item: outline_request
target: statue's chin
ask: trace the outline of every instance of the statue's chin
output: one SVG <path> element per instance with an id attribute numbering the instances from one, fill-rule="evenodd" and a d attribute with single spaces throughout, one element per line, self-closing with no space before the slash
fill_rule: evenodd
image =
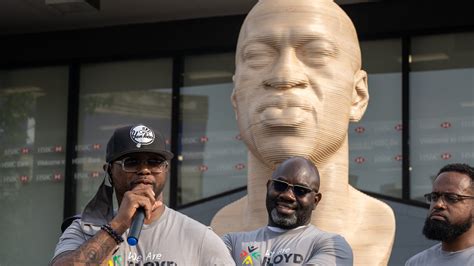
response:
<path id="1" fill-rule="evenodd" d="M 255 149 L 257 157 L 261 158 L 264 163 L 272 167 L 291 157 L 296 156 L 308 157 L 314 152 L 314 148 L 316 144 L 313 139 L 296 136 L 274 136 L 272 137 L 267 137 L 263 139 L 259 140 L 259 142 L 255 143 Z"/>
<path id="2" fill-rule="evenodd" d="M 242 136 L 247 146 L 255 157 L 259 159 L 266 165 L 272 168 L 283 161 L 294 156 L 301 156 L 307 158 L 312 157 L 317 153 L 320 148 L 325 148 L 318 141 L 317 137 L 319 133 L 317 129 L 317 124 L 314 119 L 308 119 L 308 112 L 304 112 L 302 116 L 307 119 L 300 120 L 301 117 L 283 120 L 284 119 L 271 119 L 254 121 L 251 126 L 244 130 Z"/>

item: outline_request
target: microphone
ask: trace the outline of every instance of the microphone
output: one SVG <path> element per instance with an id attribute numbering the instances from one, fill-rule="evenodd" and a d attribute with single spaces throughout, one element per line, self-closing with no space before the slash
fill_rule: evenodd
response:
<path id="1" fill-rule="evenodd" d="M 131 246 L 135 246 L 138 242 L 139 237 L 141 232 L 145 217 L 145 212 L 143 207 L 139 207 L 141 208 L 138 208 L 132 221 L 132 222 L 127 239 L 128 244 Z"/>

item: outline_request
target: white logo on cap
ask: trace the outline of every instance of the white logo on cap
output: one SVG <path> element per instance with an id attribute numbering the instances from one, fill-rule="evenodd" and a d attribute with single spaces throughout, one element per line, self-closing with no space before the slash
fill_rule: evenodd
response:
<path id="1" fill-rule="evenodd" d="M 140 125 L 135 127 L 130 130 L 130 136 L 132 140 L 136 143 L 137 143 L 137 148 L 140 148 L 142 144 L 143 145 L 148 145 L 152 143 L 155 139 L 155 135 L 153 131 L 149 128 L 143 125 Z"/>

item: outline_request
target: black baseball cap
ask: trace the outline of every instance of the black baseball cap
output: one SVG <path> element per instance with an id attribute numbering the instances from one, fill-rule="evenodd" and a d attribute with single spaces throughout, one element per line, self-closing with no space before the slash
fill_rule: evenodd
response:
<path id="1" fill-rule="evenodd" d="M 157 154 L 164 157 L 166 160 L 170 160 L 174 155 L 166 149 L 165 139 L 161 133 L 147 126 L 141 124 L 139 125 L 131 125 L 119 128 L 115 130 L 107 145 L 106 156 L 106 162 L 110 163 L 110 162 L 114 161 L 127 154 L 139 152 L 148 152 Z"/>

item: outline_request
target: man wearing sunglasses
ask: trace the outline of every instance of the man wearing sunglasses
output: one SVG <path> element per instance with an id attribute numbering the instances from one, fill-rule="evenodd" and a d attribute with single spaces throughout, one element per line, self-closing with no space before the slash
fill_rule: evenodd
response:
<path id="1" fill-rule="evenodd" d="M 224 244 L 218 236 L 207 227 L 188 217 L 165 206 L 162 201 L 162 193 L 165 183 L 169 160 L 173 157 L 172 153 L 166 150 L 164 138 L 161 134 L 144 125 L 117 128 L 107 144 L 105 171 L 107 176 L 95 196 L 83 211 L 81 219 L 77 219 L 68 227 L 60 238 L 51 265 L 184 265 L 234 265 Z M 137 243 L 124 242 L 135 216 L 143 211 L 145 215 L 144 223 Z M 118 211 L 114 213 L 112 203 L 113 190 L 119 205 Z"/>
<path id="2" fill-rule="evenodd" d="M 267 181 L 266 206 L 268 217 L 268 225 L 251 232 L 228 233 L 222 237 L 237 265 L 352 265 L 353 261 L 352 249 L 342 236 L 320 230 L 310 223 L 312 212 L 322 198 L 319 188 L 320 183 L 318 170 L 312 162 L 302 157 L 293 157 L 284 161 L 273 173 L 271 179 Z"/>
<path id="3" fill-rule="evenodd" d="M 423 228 L 423 233 L 428 239 L 442 241 L 434 246 L 415 255 L 406 262 L 407 266 L 422 265 L 428 265 L 432 266 L 443 265 L 474 265 L 474 229 L 473 225 L 474 219 L 474 168 L 466 164 L 450 164 L 442 167 L 433 183 L 433 188 L 432 192 L 425 195 L 425 198 L 430 205 L 429 212 Z"/>

